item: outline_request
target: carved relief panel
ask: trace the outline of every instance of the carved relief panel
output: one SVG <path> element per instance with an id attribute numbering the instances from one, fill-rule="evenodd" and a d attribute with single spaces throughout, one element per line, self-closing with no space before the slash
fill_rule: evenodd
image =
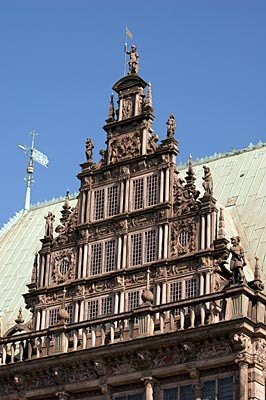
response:
<path id="1" fill-rule="evenodd" d="M 64 282 L 71 279 L 74 279 L 75 275 L 75 267 L 76 255 L 73 249 L 67 249 L 56 252 L 52 254 L 50 264 L 51 276 L 50 278 L 51 282 L 56 284 Z"/>

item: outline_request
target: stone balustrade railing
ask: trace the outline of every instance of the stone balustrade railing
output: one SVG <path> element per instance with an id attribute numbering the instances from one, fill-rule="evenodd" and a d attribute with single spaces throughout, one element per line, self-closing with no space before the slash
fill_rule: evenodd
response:
<path id="1" fill-rule="evenodd" d="M 19 334 L 9 337 L 0 338 L 0 366 L 12 363 L 44 357 L 54 354 L 70 352 L 101 346 L 110 345 L 114 343 L 140 339 L 147 336 L 195 329 L 204 326 L 234 319 L 247 318 L 254 322 L 265 324 L 265 317 L 266 297 L 260 293 L 255 293 L 246 286 L 233 287 L 226 291 L 184 300 L 155 306 L 147 302 L 133 311 L 115 315 L 110 315 L 95 319 L 71 324 L 63 324 L 51 326 L 47 329 Z"/>

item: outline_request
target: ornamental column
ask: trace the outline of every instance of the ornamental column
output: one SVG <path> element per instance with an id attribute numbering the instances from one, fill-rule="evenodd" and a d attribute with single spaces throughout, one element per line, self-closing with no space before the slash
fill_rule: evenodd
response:
<path id="1" fill-rule="evenodd" d="M 155 381 L 152 377 L 145 377 L 141 379 L 144 382 L 145 386 L 145 400 L 154 400 L 153 392 L 153 388 Z"/>
<path id="2" fill-rule="evenodd" d="M 239 400 L 248 400 L 248 366 L 249 366 L 247 361 L 243 360 L 244 361 L 239 361 Z"/>

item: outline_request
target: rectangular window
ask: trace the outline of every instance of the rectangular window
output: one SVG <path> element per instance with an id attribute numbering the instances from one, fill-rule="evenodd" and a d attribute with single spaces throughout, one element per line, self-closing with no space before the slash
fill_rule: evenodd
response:
<path id="1" fill-rule="evenodd" d="M 94 200 L 93 219 L 96 220 L 103 219 L 104 215 L 104 189 L 94 190 Z"/>
<path id="2" fill-rule="evenodd" d="M 109 297 L 105 297 L 101 299 L 102 304 L 101 305 L 101 315 L 105 315 L 110 314 L 113 312 L 113 299 L 110 295 Z"/>
<path id="3" fill-rule="evenodd" d="M 91 255 L 90 274 L 92 275 L 96 275 L 101 273 L 102 254 L 102 242 L 98 243 L 92 244 L 91 249 Z"/>
<path id="4" fill-rule="evenodd" d="M 182 281 L 178 281 L 170 284 L 170 302 L 175 302 L 182 299 Z"/>
<path id="5" fill-rule="evenodd" d="M 196 277 L 191 278 L 193 279 L 189 279 L 185 281 L 185 298 L 189 298 L 196 297 L 198 294 L 198 281 Z"/>
<path id="6" fill-rule="evenodd" d="M 69 306 L 68 304 L 66 308 L 67 310 L 69 315 L 68 322 L 70 324 L 74 322 L 74 309 L 73 304 L 69 304 Z"/>
<path id="7" fill-rule="evenodd" d="M 98 242 L 91 245 L 90 273 L 90 275 L 97 275 L 102 273 L 109 272 L 115 270 L 116 266 L 116 239 L 112 239 L 104 241 Z"/>
<path id="8" fill-rule="evenodd" d="M 194 391 L 192 385 L 186 385 L 184 386 L 167 389 L 164 390 L 164 400 L 194 400 L 194 395 L 195 397 Z"/>
<path id="9" fill-rule="evenodd" d="M 109 272 L 114 270 L 115 268 L 115 256 L 116 240 L 112 239 L 114 240 L 111 240 L 104 242 L 105 251 L 104 256 L 104 272 Z"/>
<path id="10" fill-rule="evenodd" d="M 157 259 L 157 234 L 156 230 L 150 230 L 148 231 L 140 232 L 130 235 L 130 259 L 129 261 L 131 266 L 139 265 L 143 263 L 149 263 Z"/>
<path id="11" fill-rule="evenodd" d="M 144 235 L 145 237 L 145 241 L 144 258 L 144 262 L 147 263 L 154 261 L 157 257 L 156 256 L 156 231 L 154 230 L 148 230 L 150 231 L 146 231 Z"/>
<path id="12" fill-rule="evenodd" d="M 99 313 L 98 312 L 99 309 L 98 304 L 98 300 L 93 300 L 88 302 L 88 306 L 87 319 L 89 320 L 97 318 Z"/>
<path id="13" fill-rule="evenodd" d="M 55 325 L 58 321 L 58 316 L 59 308 L 57 308 L 49 310 L 49 326 L 51 326 Z"/>
<path id="14" fill-rule="evenodd" d="M 132 210 L 138 210 L 143 208 L 152 206 L 158 203 L 158 194 L 159 190 L 158 179 L 158 174 L 154 174 L 138 178 L 132 179 L 132 204 L 131 206 Z"/>
<path id="15" fill-rule="evenodd" d="M 170 388 L 172 389 L 168 389 L 164 390 L 164 400 L 178 400 L 178 388 Z"/>
<path id="16" fill-rule="evenodd" d="M 107 213 L 106 211 L 107 217 L 108 217 L 116 215 L 118 210 L 118 186 L 111 186 L 107 188 Z"/>
<path id="17" fill-rule="evenodd" d="M 135 291 L 133 292 L 129 292 L 128 295 L 128 311 L 130 311 L 138 307 L 139 305 L 139 291 Z"/>
<path id="18" fill-rule="evenodd" d="M 94 190 L 93 201 L 93 220 L 99 220 L 116 215 L 118 212 L 118 185 L 114 185 L 103 188 Z"/>
<path id="19" fill-rule="evenodd" d="M 154 174 L 155 175 L 151 175 L 147 176 L 146 193 L 146 205 L 149 206 L 155 205 L 158 201 L 158 175 Z"/>
<path id="20" fill-rule="evenodd" d="M 143 193 L 144 179 L 142 178 L 138 178 L 140 179 L 135 179 L 133 182 L 133 201 L 132 206 L 133 210 L 137 210 L 143 208 Z"/>
<path id="21" fill-rule="evenodd" d="M 218 382 L 218 399 L 223 400 L 233 400 L 233 378 L 231 377 L 226 377 L 228 378 L 219 379 Z"/>
<path id="22" fill-rule="evenodd" d="M 115 400 L 144 400 L 144 395 L 142 394 L 132 394 L 134 395 L 129 395 L 117 397 L 115 397 Z"/>
<path id="23" fill-rule="evenodd" d="M 136 233 L 138 234 L 134 234 L 131 236 L 130 257 L 130 265 L 132 265 L 132 266 L 141 264 L 142 258 L 142 234 L 140 233 Z"/>

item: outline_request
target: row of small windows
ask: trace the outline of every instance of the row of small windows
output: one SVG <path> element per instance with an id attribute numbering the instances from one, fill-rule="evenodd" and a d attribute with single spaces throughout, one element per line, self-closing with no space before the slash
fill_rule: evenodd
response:
<path id="1" fill-rule="evenodd" d="M 96 299 L 90 300 L 86 302 L 85 311 L 86 319 L 91 320 L 95 319 L 101 316 L 109 315 L 114 313 L 114 298 L 112 294 L 107 296 L 99 297 Z M 198 285 L 198 281 L 197 277 L 193 277 L 187 279 L 174 282 L 170 283 L 170 302 L 176 302 L 176 301 L 197 296 L 199 291 Z M 139 307 L 141 303 L 141 299 L 142 289 L 138 290 L 132 291 L 126 293 L 126 311 L 130 311 L 135 309 Z M 58 321 L 58 316 L 59 308 L 49 309 L 49 325 L 56 325 Z M 74 311 L 73 304 L 68 304 L 67 309 L 69 316 L 68 323 L 74 323 Z"/>
<path id="2" fill-rule="evenodd" d="M 226 378 L 219 379 L 208 381 L 203 383 L 201 391 L 201 400 L 233 400 L 233 377 L 228 377 Z M 190 400 L 195 399 L 194 390 L 191 384 L 186 386 L 182 386 L 174 388 L 164 390 L 164 400 Z"/>
<path id="3" fill-rule="evenodd" d="M 154 229 L 136 233 L 129 236 L 129 266 L 135 266 L 156 261 L 158 257 L 157 250 L 157 230 Z M 98 275 L 98 274 L 110 272 L 116 269 L 117 261 L 117 239 L 112 239 L 110 240 L 100 241 L 92 244 L 90 248 L 89 269 L 90 275 Z"/>
<path id="4" fill-rule="evenodd" d="M 158 174 L 155 174 L 133 179 L 131 185 L 129 197 L 130 201 L 130 205 L 129 206 L 132 211 L 141 209 L 152 206 L 158 203 L 159 194 L 158 191 Z M 100 189 L 94 190 L 93 195 L 93 220 L 99 220 L 117 215 L 119 211 L 118 206 L 119 208 L 119 189 L 118 185 L 114 185 L 106 187 Z"/>

